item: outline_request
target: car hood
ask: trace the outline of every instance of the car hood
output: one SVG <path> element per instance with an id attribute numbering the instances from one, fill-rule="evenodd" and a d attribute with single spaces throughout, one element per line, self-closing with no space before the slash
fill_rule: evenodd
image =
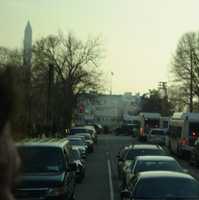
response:
<path id="1" fill-rule="evenodd" d="M 46 187 L 44 188 L 51 187 L 55 187 L 59 186 L 63 183 L 65 175 L 65 172 L 61 173 L 50 173 L 28 174 L 22 174 L 19 178 L 17 182 L 17 188 L 33 188 Z"/>

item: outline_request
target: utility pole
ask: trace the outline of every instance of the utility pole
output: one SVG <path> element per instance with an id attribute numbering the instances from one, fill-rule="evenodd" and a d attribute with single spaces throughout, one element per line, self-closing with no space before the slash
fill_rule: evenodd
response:
<path id="1" fill-rule="evenodd" d="M 162 95 L 161 109 L 163 114 L 166 114 L 167 112 L 166 108 L 167 109 L 165 106 L 165 103 L 168 102 L 168 97 L 167 86 L 167 82 L 159 82 L 159 87 L 158 85 L 159 91 L 163 91 L 164 93 L 164 95 Z"/>
<path id="2" fill-rule="evenodd" d="M 191 48 L 190 57 L 190 72 L 191 70 L 190 75 L 190 109 L 189 107 L 190 112 L 193 112 L 193 57 L 192 50 Z"/>
<path id="3" fill-rule="evenodd" d="M 48 131 L 52 132 L 53 124 L 53 97 L 54 81 L 54 65 L 50 63 L 49 65 L 48 82 L 48 88 L 47 105 L 47 121 Z"/>
<path id="4" fill-rule="evenodd" d="M 111 72 L 111 84 L 110 91 L 110 95 L 112 95 L 113 85 L 113 76 L 114 74 L 115 73 Z"/>

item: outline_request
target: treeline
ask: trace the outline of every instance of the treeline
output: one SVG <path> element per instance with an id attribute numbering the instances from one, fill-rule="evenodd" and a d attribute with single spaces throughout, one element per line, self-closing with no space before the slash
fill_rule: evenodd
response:
<path id="1" fill-rule="evenodd" d="M 101 87 L 101 73 L 99 67 L 102 56 L 102 46 L 99 38 L 89 39 L 85 41 L 80 40 L 72 34 L 65 35 L 61 34 L 49 35 L 34 42 L 32 49 L 32 55 L 31 70 L 29 70 L 29 66 L 25 66 L 23 56 L 23 50 L 16 49 L 14 50 L 3 47 L 0 47 L 0 66 L 1 70 L 9 68 L 12 74 L 11 79 L 14 84 L 14 89 L 16 94 L 15 101 L 16 106 L 15 115 L 13 123 L 16 131 L 19 134 L 25 135 L 29 134 L 32 135 L 46 133 L 53 134 L 57 132 L 60 132 L 70 127 L 73 120 L 73 114 L 76 107 L 77 99 L 82 92 L 89 91 L 98 91 Z"/>

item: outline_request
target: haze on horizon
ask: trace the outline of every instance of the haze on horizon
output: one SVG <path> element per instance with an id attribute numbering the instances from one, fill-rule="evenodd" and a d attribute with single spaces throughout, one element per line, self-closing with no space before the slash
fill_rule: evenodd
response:
<path id="1" fill-rule="evenodd" d="M 199 30 L 199 0 L 98 0 L 4 0 L 0 0 L 0 14 L 1 12 L 0 23 L 1 28 L 0 37 L 0 46 L 4 46 L 14 48 L 21 48 L 22 44 L 25 25 L 29 19 L 33 29 L 33 39 L 36 40 L 43 36 L 56 33 L 60 30 L 65 33 L 73 31 L 80 38 L 87 38 L 89 35 L 94 37 L 100 35 L 103 39 L 106 52 L 106 57 L 102 64 L 102 69 L 110 86 L 111 72 L 114 72 L 113 81 L 113 93 L 136 92 L 143 92 L 156 87 L 159 81 L 170 81 L 169 75 L 171 59 L 176 47 L 178 41 L 182 35 L 186 32 Z"/>

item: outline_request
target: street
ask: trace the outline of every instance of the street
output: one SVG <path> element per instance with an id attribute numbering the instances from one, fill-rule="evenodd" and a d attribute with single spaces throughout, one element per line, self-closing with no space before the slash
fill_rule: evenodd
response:
<path id="1" fill-rule="evenodd" d="M 98 145 L 96 147 L 95 152 L 88 157 L 88 165 L 86 171 L 86 176 L 81 184 L 77 185 L 76 192 L 76 199 L 79 200 L 85 200 L 85 199 L 89 200 L 93 199 L 98 200 L 119 200 L 119 181 L 117 173 L 116 156 L 119 150 L 119 148 L 132 142 L 132 138 L 127 136 L 99 135 Z"/>
<path id="2" fill-rule="evenodd" d="M 119 187 L 119 181 L 117 173 L 117 169 L 116 156 L 120 148 L 121 147 L 136 141 L 132 137 L 126 136 L 102 135 L 100 135 L 98 139 L 98 145 L 97 145 L 94 153 L 88 156 L 88 161 L 87 159 L 88 165 L 86 171 L 86 176 L 82 183 L 77 185 L 76 192 L 76 196 L 75 194 L 77 200 L 94 200 L 92 199 L 99 200 L 120 200 Z M 198 179 L 199 170 L 194 167 L 192 167 L 185 161 L 177 159 L 183 168 L 187 169 L 194 177 Z"/>

